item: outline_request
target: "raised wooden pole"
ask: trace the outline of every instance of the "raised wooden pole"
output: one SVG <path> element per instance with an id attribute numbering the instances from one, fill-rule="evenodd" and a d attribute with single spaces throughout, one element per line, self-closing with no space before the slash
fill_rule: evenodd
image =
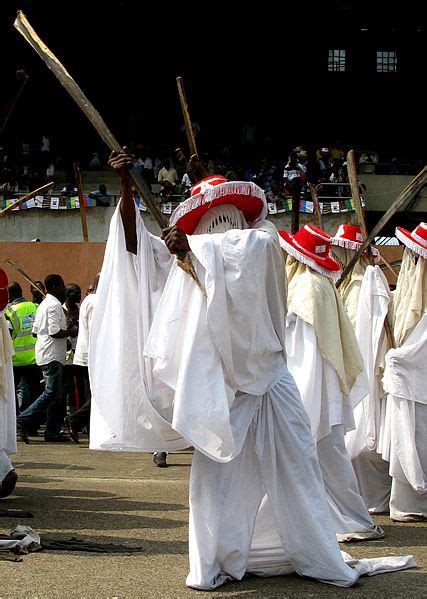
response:
<path id="1" fill-rule="evenodd" d="M 32 191 L 18 199 L 12 204 L 0 211 L 0 217 L 11 211 L 18 206 L 24 202 L 27 201 L 37 195 L 46 190 L 55 184 L 51 182 L 40 187 L 33 191 Z"/>
<path id="2" fill-rule="evenodd" d="M 313 204 L 314 206 L 314 214 L 317 226 L 321 229 L 322 229 L 322 219 L 320 206 L 314 184 L 309 184 Z"/>
<path id="3" fill-rule="evenodd" d="M 29 275 L 15 262 L 11 259 L 7 257 L 4 261 L 5 263 L 10 265 L 11 266 L 26 280 L 45 297 L 46 295 L 45 291 L 43 291 Z"/>
<path id="4" fill-rule="evenodd" d="M 101 138 L 112 151 L 121 152 L 122 148 L 107 126 L 99 113 L 58 59 L 43 42 L 32 27 L 22 11 L 18 11 L 14 26 L 17 30 L 32 47 L 57 78 L 61 84 L 71 96 L 99 134 Z M 161 229 L 166 228 L 169 224 L 168 220 L 161 211 L 157 202 L 139 172 L 135 169 L 131 169 L 129 173 L 136 188 L 151 214 Z M 180 251 L 177 256 L 179 266 L 191 277 L 205 295 L 205 291 L 199 280 L 189 255 Z"/>
<path id="5" fill-rule="evenodd" d="M 87 221 L 85 208 L 83 191 L 81 174 L 80 169 L 78 163 L 74 163 L 74 168 L 76 184 L 79 200 L 79 206 L 82 228 L 83 240 L 85 243 L 90 241 L 89 240 Z"/>
<path id="6" fill-rule="evenodd" d="M 404 208 L 409 201 L 424 187 L 427 181 L 427 167 L 424 167 L 405 188 L 399 195 L 387 211 L 375 226 L 354 255 L 344 270 L 337 284 L 337 288 L 341 285 L 347 275 L 353 268 L 356 263 L 383 228 L 389 221 L 400 209 Z"/>

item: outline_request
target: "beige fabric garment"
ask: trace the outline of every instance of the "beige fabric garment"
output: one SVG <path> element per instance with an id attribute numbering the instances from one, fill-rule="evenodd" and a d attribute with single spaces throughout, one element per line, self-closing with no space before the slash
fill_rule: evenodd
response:
<path id="1" fill-rule="evenodd" d="M 288 256 L 287 261 L 288 289 L 288 311 L 294 313 L 300 318 L 314 327 L 321 354 L 335 370 L 339 378 L 342 393 L 348 395 L 357 377 L 364 370 L 364 365 L 352 324 L 348 317 L 341 299 L 333 281 Z"/>
<path id="2" fill-rule="evenodd" d="M 7 370 L 6 366 L 14 354 L 14 350 L 11 338 L 4 315 L 0 312 L 0 399 L 2 398 L 6 400 L 7 392 Z"/>
<path id="3" fill-rule="evenodd" d="M 339 292 L 343 301 L 346 310 L 354 328 L 356 327 L 356 319 L 361 285 L 366 270 L 367 262 L 364 258 L 357 262 L 349 276 L 344 281 L 339 288 Z M 350 261 L 355 252 L 339 246 L 333 246 L 331 251 L 332 257 L 338 261 L 344 269 Z"/>
<path id="4" fill-rule="evenodd" d="M 425 266 L 425 259 L 406 248 L 403 255 L 401 267 L 395 291 L 392 298 L 392 312 L 394 336 L 397 346 L 400 346 L 413 328 L 417 325 L 423 313 L 427 311 L 427 280 Z"/>

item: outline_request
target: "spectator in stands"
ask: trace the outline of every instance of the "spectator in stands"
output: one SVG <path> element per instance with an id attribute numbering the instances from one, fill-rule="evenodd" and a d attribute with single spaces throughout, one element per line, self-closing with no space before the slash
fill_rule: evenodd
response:
<path id="1" fill-rule="evenodd" d="M 166 159 L 163 163 L 163 168 L 159 171 L 158 176 L 158 183 L 163 184 L 168 181 L 173 188 L 178 181 L 178 177 L 177 173 L 175 169 L 171 167 L 170 159 Z"/>
<path id="2" fill-rule="evenodd" d="M 65 300 L 65 285 L 61 276 L 57 274 L 51 274 L 45 280 L 46 296 L 38 308 L 33 328 L 33 333 L 37 338 L 35 351 L 36 363 L 40 366 L 43 373 L 45 388 L 43 392 L 34 403 L 17 417 L 17 428 L 22 440 L 28 444 L 28 432 L 46 409 L 46 427 L 44 435 L 45 441 L 50 442 L 70 441 L 68 437 L 60 433 L 63 422 L 63 400 L 62 379 L 63 367 L 65 363 L 67 338 L 77 336 L 76 327 L 67 328 L 66 320 L 62 304 Z"/>
<path id="3" fill-rule="evenodd" d="M 270 164 L 265 157 L 261 163 L 261 168 L 253 179 L 266 193 L 272 192 L 272 186 L 279 182 L 279 178 L 277 168 L 275 165 Z"/>
<path id="4" fill-rule="evenodd" d="M 292 202 L 299 202 L 303 183 L 302 178 L 303 174 L 305 178 L 306 168 L 300 161 L 296 152 L 292 152 L 285 167 L 283 175 L 284 183 L 290 190 L 292 198 Z"/>
<path id="5" fill-rule="evenodd" d="M 189 173 L 184 173 L 181 183 L 181 194 L 185 196 L 186 197 L 188 197 L 191 188 L 193 184 L 188 174 Z"/>
<path id="6" fill-rule="evenodd" d="M 98 152 L 94 152 L 93 151 L 91 160 L 89 162 L 89 168 L 92 169 L 97 169 L 101 167 L 101 164 Z"/>
<path id="7" fill-rule="evenodd" d="M 316 152 L 320 170 L 321 176 L 325 181 L 329 177 L 330 171 L 332 165 L 331 154 L 329 148 L 324 147 L 320 149 L 322 150 Z"/>
<path id="8" fill-rule="evenodd" d="M 332 161 L 334 161 L 338 160 L 342 164 L 345 158 L 345 153 L 342 147 L 342 146 L 341 142 L 337 140 L 334 145 L 331 149 L 331 157 Z"/>
<path id="9" fill-rule="evenodd" d="M 65 185 L 61 190 L 61 194 L 65 195 L 66 196 L 74 196 L 78 193 L 77 186 L 76 188 L 74 182 L 69 179 L 70 180 L 67 180 Z"/>
<path id="10" fill-rule="evenodd" d="M 98 190 L 93 191 L 88 194 L 89 198 L 96 200 L 96 205 L 99 206 L 107 207 L 111 205 L 111 196 L 107 193 L 107 189 L 105 184 L 100 184 Z"/>
<path id="11" fill-rule="evenodd" d="M 376 166 L 379 160 L 377 152 L 371 151 L 366 151 L 361 154 L 359 158 L 359 172 L 362 174 L 375 174 Z"/>
<path id="12" fill-rule="evenodd" d="M 136 164 L 140 166 L 141 171 L 141 175 L 147 183 L 153 183 L 153 162 L 151 158 L 150 158 L 145 150 L 142 150 L 139 155 L 137 159 Z"/>

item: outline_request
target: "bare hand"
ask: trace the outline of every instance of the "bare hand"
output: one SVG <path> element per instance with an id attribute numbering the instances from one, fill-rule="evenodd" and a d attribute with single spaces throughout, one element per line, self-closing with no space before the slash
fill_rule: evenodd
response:
<path id="1" fill-rule="evenodd" d="M 114 169 L 119 176 L 123 179 L 129 179 L 129 169 L 132 169 L 136 162 L 136 157 L 132 154 L 130 152 L 127 146 L 124 146 L 121 152 L 113 151 L 110 155 L 108 162 L 109 166 Z"/>
<path id="2" fill-rule="evenodd" d="M 178 251 L 190 251 L 190 248 L 186 234 L 180 229 L 176 225 L 163 229 L 162 234 L 162 238 L 169 250 L 172 255 Z"/>

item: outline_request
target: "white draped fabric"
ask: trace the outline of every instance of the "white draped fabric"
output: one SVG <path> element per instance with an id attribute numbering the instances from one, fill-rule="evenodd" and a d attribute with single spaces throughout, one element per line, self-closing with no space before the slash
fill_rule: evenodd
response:
<path id="1" fill-rule="evenodd" d="M 16 417 L 15 394 L 13 370 L 10 353 L 9 351 L 2 367 L 2 373 L 3 381 L 0 394 L 0 481 L 13 468 L 7 454 L 16 453 L 17 449 L 16 436 Z M 4 348 L 3 345 L 10 341 L 10 336 L 5 322 L 4 311 L 0 311 L 0 341 L 2 344 L 2 352 Z M 5 341 L 3 341 L 3 335 L 5 335 Z"/>
<path id="2" fill-rule="evenodd" d="M 390 514 L 392 518 L 399 520 L 410 516 L 427 517 L 427 402 L 426 398 L 427 380 L 427 313 L 421 319 L 401 347 L 389 351 L 386 356 L 386 366 L 383 379 L 384 388 L 388 395 L 387 415 L 388 435 L 384 442 L 384 453 L 390 464 L 390 474 L 393 478 L 390 506 Z"/>
<path id="3" fill-rule="evenodd" d="M 195 449 L 190 485 L 190 573 L 186 584 L 199 588 L 215 588 L 231 577 L 241 579 L 248 565 L 253 530 L 259 505 L 266 494 L 271 503 L 276 527 L 293 570 L 343 587 L 356 583 L 361 571 L 347 567 L 340 554 L 328 509 L 308 420 L 293 380 L 286 368 L 284 336 L 286 281 L 277 235 L 273 225 L 263 220 L 255 229 L 189 237 L 194 265 L 207 293 L 206 299 L 188 275 L 170 261 L 163 243 L 148 234 L 138 216 L 138 256 L 127 253 L 119 212 L 113 218 L 97 295 L 98 299 L 93 322 L 89 363 L 94 408 L 91 423 L 91 449 L 167 450 L 193 445 Z"/>
<path id="4" fill-rule="evenodd" d="M 363 539 L 381 535 L 371 518 L 358 488 L 357 480 L 344 444 L 344 431 L 354 428 L 352 409 L 349 397 L 342 394 L 337 373 L 321 355 L 314 328 L 290 311 L 287 318 L 286 343 L 288 366 L 300 392 L 304 406 L 309 416 L 313 435 L 316 441 L 318 457 L 336 533 L 340 540 Z M 367 389 L 360 386 L 363 396 Z"/>

